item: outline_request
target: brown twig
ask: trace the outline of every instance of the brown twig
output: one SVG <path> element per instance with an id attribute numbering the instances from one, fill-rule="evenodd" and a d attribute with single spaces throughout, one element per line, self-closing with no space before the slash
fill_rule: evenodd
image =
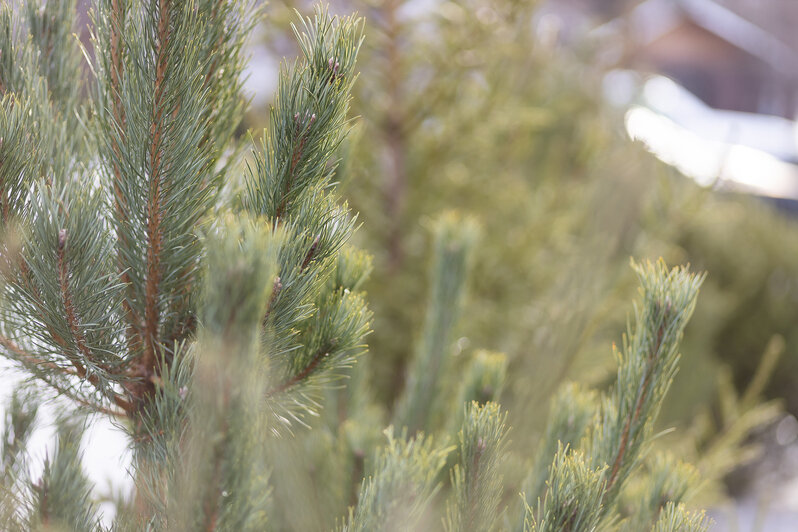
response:
<path id="1" fill-rule="evenodd" d="M 306 378 L 312 373 L 325 357 L 329 354 L 326 349 L 322 349 L 317 352 L 304 369 L 292 377 L 270 390 L 265 394 L 266 398 L 270 398 L 291 388 Z"/>
<path id="2" fill-rule="evenodd" d="M 94 373 L 88 374 L 85 366 L 79 361 L 79 355 L 90 361 L 94 358 L 80 329 L 79 322 L 69 286 L 69 279 L 70 275 L 66 258 L 67 229 L 61 229 L 58 236 L 57 251 L 57 263 L 60 292 L 68 327 L 75 345 L 75 349 L 62 339 L 65 353 L 75 368 L 77 376 L 88 381 L 104 395 L 107 395 L 100 382 L 98 375 Z M 112 392 L 111 399 L 119 406 L 127 410 L 131 405 L 117 394 Z"/>
<path id="3" fill-rule="evenodd" d="M 469 484 L 475 488 L 477 483 L 481 459 L 483 454 L 487 448 L 486 444 L 482 438 L 478 438 L 471 471 L 470 475 Z M 468 502 L 468 507 L 466 521 L 466 529 L 473 529 L 475 518 L 476 508 L 480 501 L 473 500 L 474 489 L 469 490 L 470 495 Z"/>
<path id="4" fill-rule="evenodd" d="M 150 168 L 146 235 L 147 239 L 144 326 L 143 334 L 144 350 L 137 368 L 138 376 L 141 380 L 135 388 L 136 398 L 140 400 L 154 389 L 151 377 L 155 374 L 158 350 L 160 345 L 159 337 L 160 309 L 159 299 L 161 278 L 162 228 L 161 182 L 162 178 L 162 152 L 165 80 L 168 60 L 167 51 L 171 34 L 169 25 L 171 0 L 159 0 L 158 39 L 152 115 L 149 152 Z"/>
<path id="5" fill-rule="evenodd" d="M 315 112 L 308 117 L 307 112 L 303 118 L 297 113 L 294 117 L 296 127 L 300 134 L 298 141 L 293 148 L 288 177 L 286 182 L 284 188 L 280 203 L 275 211 L 274 222 L 275 227 L 283 215 L 284 211 L 287 206 L 288 198 L 295 180 L 297 167 L 303 155 L 308 133 L 316 118 Z M 300 121 L 307 120 L 307 125 L 300 128 Z"/>
<path id="6" fill-rule="evenodd" d="M 309 249 L 305 257 L 301 266 L 300 270 L 303 271 L 307 268 L 309 264 L 313 259 L 317 250 L 320 240 L 320 236 L 317 235 L 314 240 Z"/>
<path id="7" fill-rule="evenodd" d="M 0 345 L 14 355 L 15 359 L 25 364 L 39 368 L 44 368 L 59 371 L 68 375 L 78 376 L 77 372 L 36 356 L 22 348 L 6 336 L 0 334 Z"/>
<path id="8" fill-rule="evenodd" d="M 609 491 L 613 486 L 616 480 L 626 453 L 631 427 L 637 423 L 642 413 L 642 408 L 648 394 L 654 367 L 654 362 L 658 355 L 661 348 L 665 327 L 665 318 L 663 318 L 657 333 L 657 338 L 655 344 L 647 356 L 647 366 L 642 385 L 638 394 L 632 416 L 626 420 L 621 438 L 619 447 L 606 487 L 606 491 Z"/>
<path id="9" fill-rule="evenodd" d="M 129 301 L 133 297 L 130 277 L 122 258 L 121 250 L 127 247 L 127 240 L 124 232 L 121 228 L 128 220 L 127 212 L 129 208 L 122 191 L 123 177 L 119 162 L 122 157 L 119 141 L 124 139 L 126 122 L 126 116 L 121 95 L 121 82 L 124 75 L 124 67 L 122 51 L 122 36 L 124 20 L 123 8 L 119 0 L 111 0 L 110 25 L 110 36 L 109 40 L 111 64 L 110 73 L 111 90 L 113 99 L 111 110 L 119 138 L 112 136 L 111 141 L 111 147 L 115 158 L 112 162 L 115 213 L 120 227 L 117 231 L 117 262 L 121 282 L 127 286 L 127 297 L 123 298 L 122 305 L 127 324 L 126 336 L 129 350 L 137 353 L 140 349 L 140 342 L 141 320 Z"/>
<path id="10" fill-rule="evenodd" d="M 264 323 L 267 322 L 273 309 L 274 304 L 279 294 L 283 287 L 280 276 L 276 276 L 273 285 L 273 289 L 267 304 L 266 310 L 263 321 Z"/>

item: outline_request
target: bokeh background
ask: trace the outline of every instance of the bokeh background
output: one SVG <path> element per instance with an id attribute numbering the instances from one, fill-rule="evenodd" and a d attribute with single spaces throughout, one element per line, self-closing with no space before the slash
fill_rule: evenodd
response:
<path id="1" fill-rule="evenodd" d="M 422 320 L 432 220 L 450 209 L 477 220 L 482 230 L 456 351 L 465 359 L 480 349 L 506 353 L 511 364 L 503 397 L 514 427 L 513 445 L 532 447 L 546 416 L 550 395 L 562 381 L 577 380 L 599 388 L 609 385 L 613 367 L 610 345 L 620 340 L 636 285 L 628 257 L 663 258 L 709 272 L 684 343 L 682 368 L 661 417 L 660 445 L 696 463 L 705 481 L 694 504 L 711 508 L 716 530 L 796 530 L 798 524 L 798 306 L 798 79 L 798 4 L 789 0 L 557 0 L 536 2 L 503 0 L 333 1 L 337 13 L 357 11 L 368 20 L 354 107 L 359 118 L 344 154 L 343 194 L 361 215 L 360 244 L 376 256 L 368 291 L 375 318 L 368 361 L 378 395 L 388 410 L 401 387 Z M 252 79 L 255 95 L 248 125 L 256 133 L 266 118 L 277 58 L 295 54 L 287 28 L 295 9 L 307 13 L 309 2 L 273 2 L 255 44 Z"/>
<path id="2" fill-rule="evenodd" d="M 509 411 L 515 455 L 531 455 L 546 419 L 552 392 L 569 379 L 598 388 L 609 386 L 614 371 L 611 344 L 620 342 L 637 284 L 628 260 L 663 257 L 670 264 L 688 263 L 709 273 L 683 344 L 681 369 L 661 416 L 658 445 L 697 465 L 704 483 L 692 504 L 710 509 L 716 531 L 790 531 L 798 529 L 798 253 L 798 4 L 796 0 L 460 0 L 331 0 L 332 12 L 358 12 L 367 19 L 354 107 L 353 134 L 342 152 L 342 194 L 361 216 L 357 243 L 374 255 L 374 269 L 367 288 L 375 319 L 365 362 L 381 407 L 392 410 L 423 320 L 433 220 L 452 210 L 482 227 L 455 351 L 464 361 L 481 351 L 505 353 L 510 364 L 502 401 Z M 272 0 L 251 42 L 247 87 L 253 101 L 240 137 L 258 142 L 276 84 L 280 58 L 297 55 L 289 24 L 312 9 L 311 2 Z M 86 467 L 109 498 L 128 489 L 114 472 L 128 460 L 124 441 L 108 423 L 93 424 L 86 440 Z M 51 432 L 45 426 L 36 438 L 43 456 Z M 520 484 L 517 466 L 507 464 L 509 484 Z M 6 370 L 4 384 L 15 378 Z"/>

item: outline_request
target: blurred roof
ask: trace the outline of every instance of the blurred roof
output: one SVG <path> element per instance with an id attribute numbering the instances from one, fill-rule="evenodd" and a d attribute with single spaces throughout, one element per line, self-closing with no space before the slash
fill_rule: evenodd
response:
<path id="1" fill-rule="evenodd" d="M 656 156 L 702 184 L 743 191 L 778 200 L 798 201 L 798 124 L 793 119 L 798 89 L 798 0 L 548 0 L 541 16 L 554 15 L 562 24 L 561 41 L 566 45 L 597 37 L 607 51 L 602 55 L 608 63 L 632 70 L 611 73 L 605 81 L 605 94 L 610 101 L 627 108 L 626 124 L 629 135 L 644 142 Z M 639 70 L 671 76 L 642 76 Z M 730 98 L 741 92 L 746 98 Z"/>
<path id="2" fill-rule="evenodd" d="M 793 49 L 798 51 L 798 34 L 794 31 L 798 23 L 798 3 L 794 0 L 713 0 L 713 3 L 754 24 L 782 41 Z M 583 15 L 593 19 L 595 26 L 621 16 L 646 0 L 549 0 L 543 4 L 546 9 L 562 8 L 581 12 Z M 680 0 L 673 0 L 667 3 L 680 3 Z"/>
<path id="3" fill-rule="evenodd" d="M 739 2 L 736 10 L 712 0 L 646 0 L 635 7 L 625 16 L 614 20 L 606 25 L 602 30 L 609 31 L 619 30 L 621 25 L 628 24 L 628 29 L 638 43 L 650 43 L 673 31 L 686 19 L 738 48 L 768 64 L 772 69 L 790 77 L 795 77 L 798 73 L 798 55 L 795 50 L 765 29 L 740 14 L 742 6 L 751 2 Z M 798 2 L 793 1 L 793 11 L 798 10 Z M 771 20 L 772 14 L 765 18 L 760 15 L 759 20 Z M 760 12 L 768 12 L 757 1 L 760 5 Z"/>
<path id="4" fill-rule="evenodd" d="M 798 34 L 795 30 L 798 25 L 798 3 L 794 0 L 718 0 L 717 3 L 721 4 L 738 15 L 766 31 L 788 46 L 794 53 L 798 53 Z"/>
<path id="5" fill-rule="evenodd" d="M 681 22 L 686 19 L 767 63 L 777 70 L 795 76 L 798 71 L 798 13 L 798 0 L 646 0 L 642 1 L 626 0 L 547 0 L 541 7 L 541 14 L 553 13 L 562 19 L 565 33 L 575 37 L 593 28 L 598 29 L 598 33 L 615 32 L 631 29 L 650 42 L 674 29 Z M 630 21 L 632 28 L 625 27 Z"/>

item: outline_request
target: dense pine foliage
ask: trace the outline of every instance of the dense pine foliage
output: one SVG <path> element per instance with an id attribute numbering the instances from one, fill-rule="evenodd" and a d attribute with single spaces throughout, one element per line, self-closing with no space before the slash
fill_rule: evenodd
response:
<path id="1" fill-rule="evenodd" d="M 363 19 L 331 17 L 322 7 L 294 28 L 301 55 L 296 63 L 283 65 L 263 140 L 242 171 L 235 134 L 245 109 L 241 85 L 245 40 L 260 13 L 251 3 L 219 0 L 98 0 L 94 8 L 92 48 L 83 51 L 73 35 L 74 0 L 30 1 L 20 8 L 0 3 L 0 175 L 3 242 L 1 350 L 31 377 L 12 397 L 4 424 L 0 486 L 0 527 L 4 530 L 438 530 L 706 530 L 706 519 L 684 506 L 697 481 L 694 469 L 652 448 L 654 424 L 679 365 L 679 346 L 704 277 L 659 261 L 633 263 L 640 287 L 625 333 L 612 348 L 616 364 L 614 383 L 602 392 L 567 384 L 554 397 L 546 431 L 538 440 L 515 442 L 502 399 L 508 360 L 499 353 L 480 351 L 467 361 L 455 360 L 456 330 L 480 235 L 476 221 L 451 212 L 436 218 L 423 322 L 403 391 L 392 414 L 378 406 L 366 369 L 366 339 L 372 323 L 363 288 L 372 259 L 351 244 L 358 220 L 337 192 L 342 149 L 352 123 L 349 108 L 364 25 Z M 81 413 L 111 416 L 127 432 L 133 452 L 134 499 L 119 502 L 113 524 L 103 523 L 94 492 L 80 466 Z M 39 478 L 28 475 L 26 447 L 42 400 L 56 395 L 66 399 L 55 448 Z M 505 481 L 506 464 L 523 462 L 526 479 L 521 487 Z M 81 52 L 90 60 L 90 72 L 82 71 Z"/>

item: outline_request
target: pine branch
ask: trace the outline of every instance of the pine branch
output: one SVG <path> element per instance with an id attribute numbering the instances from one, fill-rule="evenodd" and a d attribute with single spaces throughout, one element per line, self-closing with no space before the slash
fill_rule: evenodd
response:
<path id="1" fill-rule="evenodd" d="M 166 73 L 170 35 L 170 18 L 171 0 L 159 0 L 157 14 L 157 27 L 155 73 L 150 130 L 149 163 L 149 190 L 147 208 L 146 238 L 147 242 L 143 340 L 145 349 L 140 362 L 144 372 L 143 376 L 148 381 L 150 376 L 147 372 L 153 371 L 157 353 L 160 348 L 159 326 L 160 322 L 160 292 L 162 239 L 161 216 L 162 146 L 164 103 L 164 80 Z M 169 113 L 177 113 L 180 109 L 175 106 Z"/>
<path id="2" fill-rule="evenodd" d="M 577 449 L 582 439 L 596 420 L 598 413 L 598 394 L 585 389 L 574 383 L 570 383 L 561 386 L 551 401 L 546 428 L 534 457 L 533 466 L 523 484 L 525 506 L 533 507 L 538 500 L 542 500 L 546 491 L 546 482 L 551 474 L 551 457 L 555 455 L 561 446 L 570 449 Z M 522 507 L 518 530 L 523 530 L 525 509 Z"/>
<path id="3" fill-rule="evenodd" d="M 90 485 L 81 469 L 80 443 L 83 430 L 73 421 L 61 420 L 58 428 L 57 447 L 52 459 L 46 458 L 42 477 L 32 485 L 33 498 L 26 523 L 31 531 L 45 528 L 64 528 L 78 532 L 91 532 L 98 527 L 97 509 L 91 499 Z"/>
<path id="4" fill-rule="evenodd" d="M 128 209 L 124 195 L 122 169 L 119 160 L 122 156 L 121 144 L 125 143 L 126 118 L 122 98 L 122 84 L 124 77 L 124 52 L 123 35 L 125 28 L 126 9 L 125 0 L 111 0 L 109 7 L 104 1 L 100 6 L 100 19 L 107 17 L 104 25 L 108 30 L 109 94 L 111 101 L 111 120 L 118 134 L 110 136 L 110 148 L 113 154 L 112 165 L 112 180 L 115 214 L 121 225 L 128 222 L 126 214 Z M 140 348 L 138 340 L 140 336 L 140 319 L 128 300 L 133 296 L 130 276 L 121 258 L 120 251 L 128 247 L 126 233 L 117 230 L 117 266 L 121 282 L 127 286 L 127 297 L 121 301 L 127 324 L 127 341 L 132 351 L 138 352 Z"/>
<path id="5" fill-rule="evenodd" d="M 702 512 L 699 513 L 687 511 L 684 505 L 678 504 L 668 503 L 652 529 L 652 532 L 707 532 L 709 529 L 709 521 Z"/>
<path id="6" fill-rule="evenodd" d="M 171 364 L 177 347 L 192 337 L 196 327 L 196 296 L 202 251 L 198 236 L 199 223 L 216 202 L 222 177 L 214 166 L 239 123 L 243 107 L 240 75 L 243 68 L 241 49 L 244 36 L 255 20 L 251 1 L 234 4 L 212 0 L 185 2 L 159 0 L 147 5 L 130 4 L 123 0 L 103 0 L 95 18 L 94 46 L 105 53 L 97 54 L 94 64 L 98 85 L 95 107 L 98 117 L 96 137 L 100 145 L 104 173 L 113 205 L 111 213 L 116 237 L 116 260 L 119 279 L 126 287 L 121 307 L 126 329 L 127 371 L 125 386 L 140 414 L 154 394 L 163 369 L 161 361 Z"/>
<path id="7" fill-rule="evenodd" d="M 387 445 L 379 450 L 373 464 L 371 473 L 363 481 L 358 499 L 358 505 L 352 509 L 340 532 L 375 532 L 393 530 L 411 530 L 416 527 L 424 511 L 439 488 L 436 478 L 452 448 L 437 448 L 431 438 L 419 435 L 409 441 L 402 437 L 396 440 L 390 427 L 385 433 L 388 439 Z"/>
<path id="8" fill-rule="evenodd" d="M 619 480 L 624 479 L 637 461 L 639 453 L 677 369 L 678 357 L 677 349 L 687 322 L 692 313 L 703 276 L 690 275 L 684 268 L 669 271 L 661 260 L 657 264 L 634 265 L 642 286 L 643 306 L 636 309 L 634 329 L 630 328 L 624 339 L 624 355 L 618 354 L 619 366 L 618 379 L 612 400 L 615 405 L 605 404 L 601 416 L 602 423 L 609 423 L 614 427 L 612 432 L 596 438 L 594 456 L 608 465 L 608 496 L 610 500 L 617 496 Z M 617 408 L 615 404 L 621 408 L 611 412 L 609 408 Z"/>
<path id="9" fill-rule="evenodd" d="M 43 370 L 49 370 L 60 375 L 76 377 L 80 379 L 86 379 L 86 370 L 79 364 L 81 371 L 77 368 L 73 370 L 50 361 L 37 357 L 24 349 L 4 335 L 0 334 L 0 345 L 5 349 L 8 356 L 24 365 L 34 373 L 47 380 L 49 385 L 58 392 L 83 406 L 95 411 L 116 417 L 124 417 L 132 410 L 132 405 L 121 396 L 115 393 L 111 394 L 111 399 L 122 411 L 110 409 L 92 402 L 87 401 L 72 393 L 44 375 Z M 103 392 L 100 386 L 99 378 L 95 375 L 90 375 L 88 379 L 99 391 Z"/>
<path id="10" fill-rule="evenodd" d="M 114 380 L 121 380 L 124 361 L 119 355 L 117 333 L 121 330 L 113 310 L 121 294 L 121 288 L 110 272 L 112 242 L 109 234 L 97 227 L 93 217 L 102 209 L 99 194 L 85 194 L 80 181 L 69 185 L 48 187 L 41 184 L 32 191 L 29 206 L 32 221 L 27 225 L 18 261 L 7 280 L 7 308 L 11 313 L 6 316 L 6 325 L 15 329 L 15 335 L 26 340 L 24 345 L 17 345 L 9 354 L 20 356 L 21 363 L 35 363 L 36 374 L 62 393 L 68 387 L 65 383 L 72 377 L 89 384 L 106 399 L 128 411 L 130 406 L 127 400 L 117 393 L 109 383 Z M 82 402 L 104 408 L 94 399 L 84 398 Z M 63 360 L 74 368 L 74 373 L 65 371 Z M 56 372 L 49 378 L 45 378 L 48 372 Z"/>
<path id="11" fill-rule="evenodd" d="M 630 323 L 624 339 L 622 353 L 614 349 L 619 364 L 616 385 L 610 394 L 602 398 L 600 410 L 589 428 L 585 449 L 570 452 L 560 444 L 560 450 L 548 472 L 547 489 L 543 504 L 533 511 L 527 494 L 525 530 L 572 530 L 591 529 L 603 518 L 611 519 L 621 489 L 639 463 L 642 452 L 650 437 L 651 429 L 677 368 L 679 356 L 677 350 L 685 327 L 693 311 L 703 276 L 689 274 L 685 268 L 668 269 L 661 260 L 655 264 L 633 265 L 641 283 L 641 304 L 635 306 L 634 324 Z M 583 481 L 599 485 L 598 492 L 581 492 L 595 488 L 579 485 Z M 563 418 L 555 416 L 555 422 Z"/>
<path id="12" fill-rule="evenodd" d="M 291 205 L 316 186 L 326 186 L 335 166 L 336 152 L 347 132 L 347 115 L 352 85 L 355 79 L 354 66 L 362 37 L 362 20 L 350 18 L 339 20 L 319 9 L 313 20 L 303 20 L 303 34 L 294 26 L 294 31 L 300 44 L 303 61 L 290 72 L 284 67 L 281 71 L 275 103 L 270 113 L 270 128 L 264 139 L 263 152 L 256 159 L 256 167 L 243 202 L 248 210 L 259 215 L 265 215 L 275 223 L 286 218 L 295 208 Z"/>
<path id="13" fill-rule="evenodd" d="M 472 251 L 476 241 L 477 227 L 473 220 L 463 218 L 453 213 L 449 213 L 438 220 L 435 228 L 434 247 L 430 271 L 430 288 L 421 340 L 418 344 L 414 358 L 409 369 L 405 391 L 399 401 L 395 419 L 412 431 L 430 429 L 438 420 L 434 418 L 441 405 L 440 401 L 445 392 L 440 390 L 441 381 L 449 366 L 451 342 L 459 318 Z"/>
<path id="14" fill-rule="evenodd" d="M 347 114 L 354 75 L 354 65 L 361 39 L 362 21 L 358 19 L 330 17 L 324 9 L 318 9 L 313 19 L 303 20 L 303 33 L 294 27 L 302 53 L 302 60 L 292 69 L 282 68 L 268 132 L 264 137 L 263 151 L 256 155 L 242 203 L 251 214 L 266 217 L 274 230 L 284 231 L 285 239 L 279 257 L 279 272 L 263 319 L 269 340 L 265 346 L 270 366 L 271 384 L 265 393 L 275 421 L 284 426 L 298 421 L 318 407 L 321 392 L 328 383 L 340 377 L 362 350 L 370 316 L 360 295 L 329 290 L 327 284 L 341 249 L 353 233 L 355 222 L 346 205 L 339 205 L 330 182 L 336 164 L 337 150 L 348 130 Z"/>
<path id="15" fill-rule="evenodd" d="M 363 339 L 369 330 L 370 314 L 366 308 L 364 300 L 360 294 L 335 292 L 321 297 L 315 302 L 316 314 L 307 320 L 297 338 L 298 346 L 286 368 L 274 368 L 276 379 L 272 379 L 274 383 L 266 393 L 270 409 L 274 414 L 274 419 L 285 424 L 288 419 L 302 423 L 302 418 L 308 414 L 308 407 L 316 408 L 321 398 L 321 393 L 328 384 L 344 377 L 344 372 L 365 349 Z"/>
<path id="16" fill-rule="evenodd" d="M 494 403 L 488 403 L 482 406 L 474 402 L 467 406 L 464 423 L 458 437 L 459 443 L 458 447 L 459 461 L 452 473 L 452 483 L 455 497 L 447 503 L 447 517 L 444 524 L 447 531 L 478 532 L 496 530 L 499 519 L 499 507 L 502 491 L 502 479 L 498 471 L 498 467 L 504 453 L 505 439 L 507 428 L 505 424 L 507 414 L 502 414 L 498 405 Z"/>
<path id="17" fill-rule="evenodd" d="M 25 350 L 6 336 L 0 333 L 0 344 L 5 350 L 8 357 L 19 362 L 25 366 L 34 374 L 46 382 L 60 394 L 91 410 L 116 417 L 125 417 L 132 406 L 119 395 L 114 395 L 112 399 L 123 411 L 113 410 L 81 398 L 60 385 L 43 370 L 48 370 L 59 375 L 77 377 L 81 379 L 85 378 L 85 367 L 82 374 L 77 371 L 38 357 Z M 98 379 L 90 379 L 95 386 L 99 384 Z"/>
<path id="18" fill-rule="evenodd" d="M 185 437 L 175 435 L 164 451 L 173 459 L 160 464 L 166 471 L 153 473 L 147 491 L 157 509 L 161 497 L 167 502 L 155 516 L 167 528 L 194 530 L 259 530 L 264 501 L 263 440 L 262 416 L 257 412 L 262 402 L 264 381 L 262 367 L 258 360 L 258 338 L 262 314 L 271 288 L 280 236 L 272 234 L 270 227 L 247 220 L 229 220 L 206 239 L 208 271 L 204 280 L 202 322 L 197 344 L 192 387 L 183 397 L 187 425 L 177 428 Z M 153 428 L 165 426 L 163 422 L 154 421 Z"/>

